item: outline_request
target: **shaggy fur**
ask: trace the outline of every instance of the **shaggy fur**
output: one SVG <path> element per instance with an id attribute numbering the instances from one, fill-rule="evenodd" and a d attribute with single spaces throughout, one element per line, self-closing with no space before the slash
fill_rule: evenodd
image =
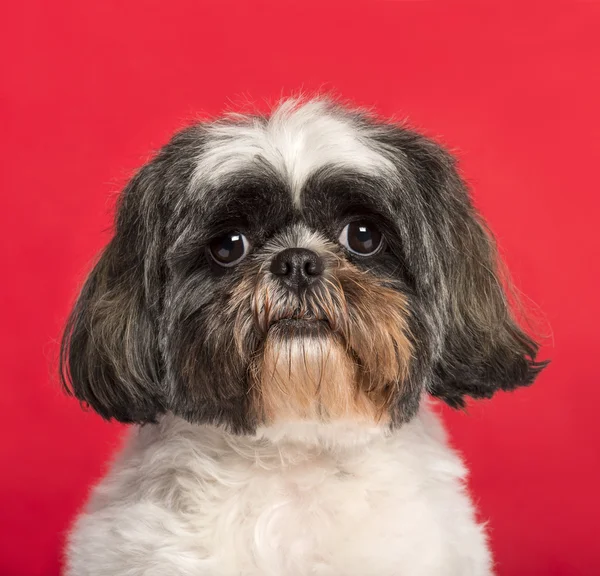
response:
<path id="1" fill-rule="evenodd" d="M 445 447 L 442 430 L 432 416 L 425 411 L 393 434 L 384 434 L 381 428 L 335 425 L 322 438 L 316 430 L 306 430 L 304 441 L 269 440 L 260 432 L 255 436 L 234 436 L 214 426 L 196 426 L 168 415 L 159 424 L 136 431 L 130 445 L 95 493 L 87 511 L 78 521 L 70 542 L 69 575 L 217 576 L 335 576 L 430 575 L 461 576 L 490 574 L 491 564 L 483 530 L 475 523 L 471 504 L 461 485 L 465 470 L 458 457 Z"/>
<path id="2" fill-rule="evenodd" d="M 284 102 L 269 116 L 234 116 L 188 128 L 175 136 L 128 184 L 119 202 L 115 234 L 88 279 L 69 320 L 62 346 L 61 374 L 68 389 L 104 417 L 142 425 L 76 525 L 67 550 L 70 575 L 168 575 L 237 576 L 490 574 L 491 567 L 484 536 L 462 487 L 464 470 L 421 400 L 426 392 L 460 408 L 465 396 L 482 397 L 531 383 L 546 363 L 536 361 L 537 345 L 513 320 L 499 277 L 493 241 L 479 220 L 451 157 L 434 143 L 406 129 L 322 100 Z M 347 245 L 342 233 L 351 222 L 383 239 L 371 253 L 362 255 Z M 234 238 L 241 255 L 230 264 L 215 258 L 214 248 L 224 255 Z"/>

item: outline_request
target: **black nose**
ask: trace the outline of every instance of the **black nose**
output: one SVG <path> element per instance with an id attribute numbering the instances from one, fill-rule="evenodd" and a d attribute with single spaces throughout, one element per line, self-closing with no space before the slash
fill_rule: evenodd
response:
<path id="1" fill-rule="evenodd" d="M 292 290 L 296 291 L 304 289 L 314 282 L 322 273 L 324 268 L 323 261 L 314 251 L 302 248 L 289 248 L 280 252 L 274 257 L 269 270 L 274 274 L 280 277 L 281 281 Z"/>

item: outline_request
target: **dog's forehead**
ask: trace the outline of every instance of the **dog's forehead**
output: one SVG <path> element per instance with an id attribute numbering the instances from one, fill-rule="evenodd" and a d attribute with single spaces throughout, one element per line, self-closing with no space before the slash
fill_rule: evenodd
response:
<path id="1" fill-rule="evenodd" d="M 333 166 L 369 175 L 381 176 L 395 173 L 394 165 L 376 139 L 377 127 L 332 105 L 326 101 L 311 101 L 304 104 L 294 100 L 289 100 L 279 105 L 268 118 L 237 116 L 207 126 L 205 143 L 199 156 L 193 173 L 191 185 L 196 190 L 207 184 L 218 187 L 219 182 L 244 171 L 256 169 L 266 165 L 278 175 L 290 190 L 293 203 L 299 207 L 303 188 L 309 177 L 326 166 Z"/>

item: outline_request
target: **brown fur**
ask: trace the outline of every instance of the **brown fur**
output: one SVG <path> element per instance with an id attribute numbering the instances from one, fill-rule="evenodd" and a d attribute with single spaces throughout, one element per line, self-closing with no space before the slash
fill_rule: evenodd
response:
<path id="1" fill-rule="evenodd" d="M 319 285 L 299 296 L 287 290 L 262 266 L 256 266 L 247 273 L 230 299 L 230 312 L 236 316 L 236 347 L 242 356 L 251 355 L 249 375 L 253 405 L 260 421 L 266 423 L 284 419 L 314 419 L 325 420 L 347 418 L 375 421 L 387 420 L 389 405 L 394 393 L 406 378 L 412 350 L 407 327 L 407 302 L 402 294 L 386 286 L 371 274 L 360 270 L 331 250 L 326 252 L 327 270 Z M 248 351 L 249 334 L 256 330 L 260 335 L 258 349 Z"/>

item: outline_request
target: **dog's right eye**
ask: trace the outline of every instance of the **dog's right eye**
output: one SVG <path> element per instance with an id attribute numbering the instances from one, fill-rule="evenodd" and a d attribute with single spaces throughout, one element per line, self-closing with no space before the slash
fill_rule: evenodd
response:
<path id="1" fill-rule="evenodd" d="M 242 234 L 238 232 L 230 232 L 213 240 L 209 245 L 208 250 L 213 260 L 218 264 L 225 267 L 230 267 L 236 265 L 248 254 L 249 244 L 246 237 Z"/>

